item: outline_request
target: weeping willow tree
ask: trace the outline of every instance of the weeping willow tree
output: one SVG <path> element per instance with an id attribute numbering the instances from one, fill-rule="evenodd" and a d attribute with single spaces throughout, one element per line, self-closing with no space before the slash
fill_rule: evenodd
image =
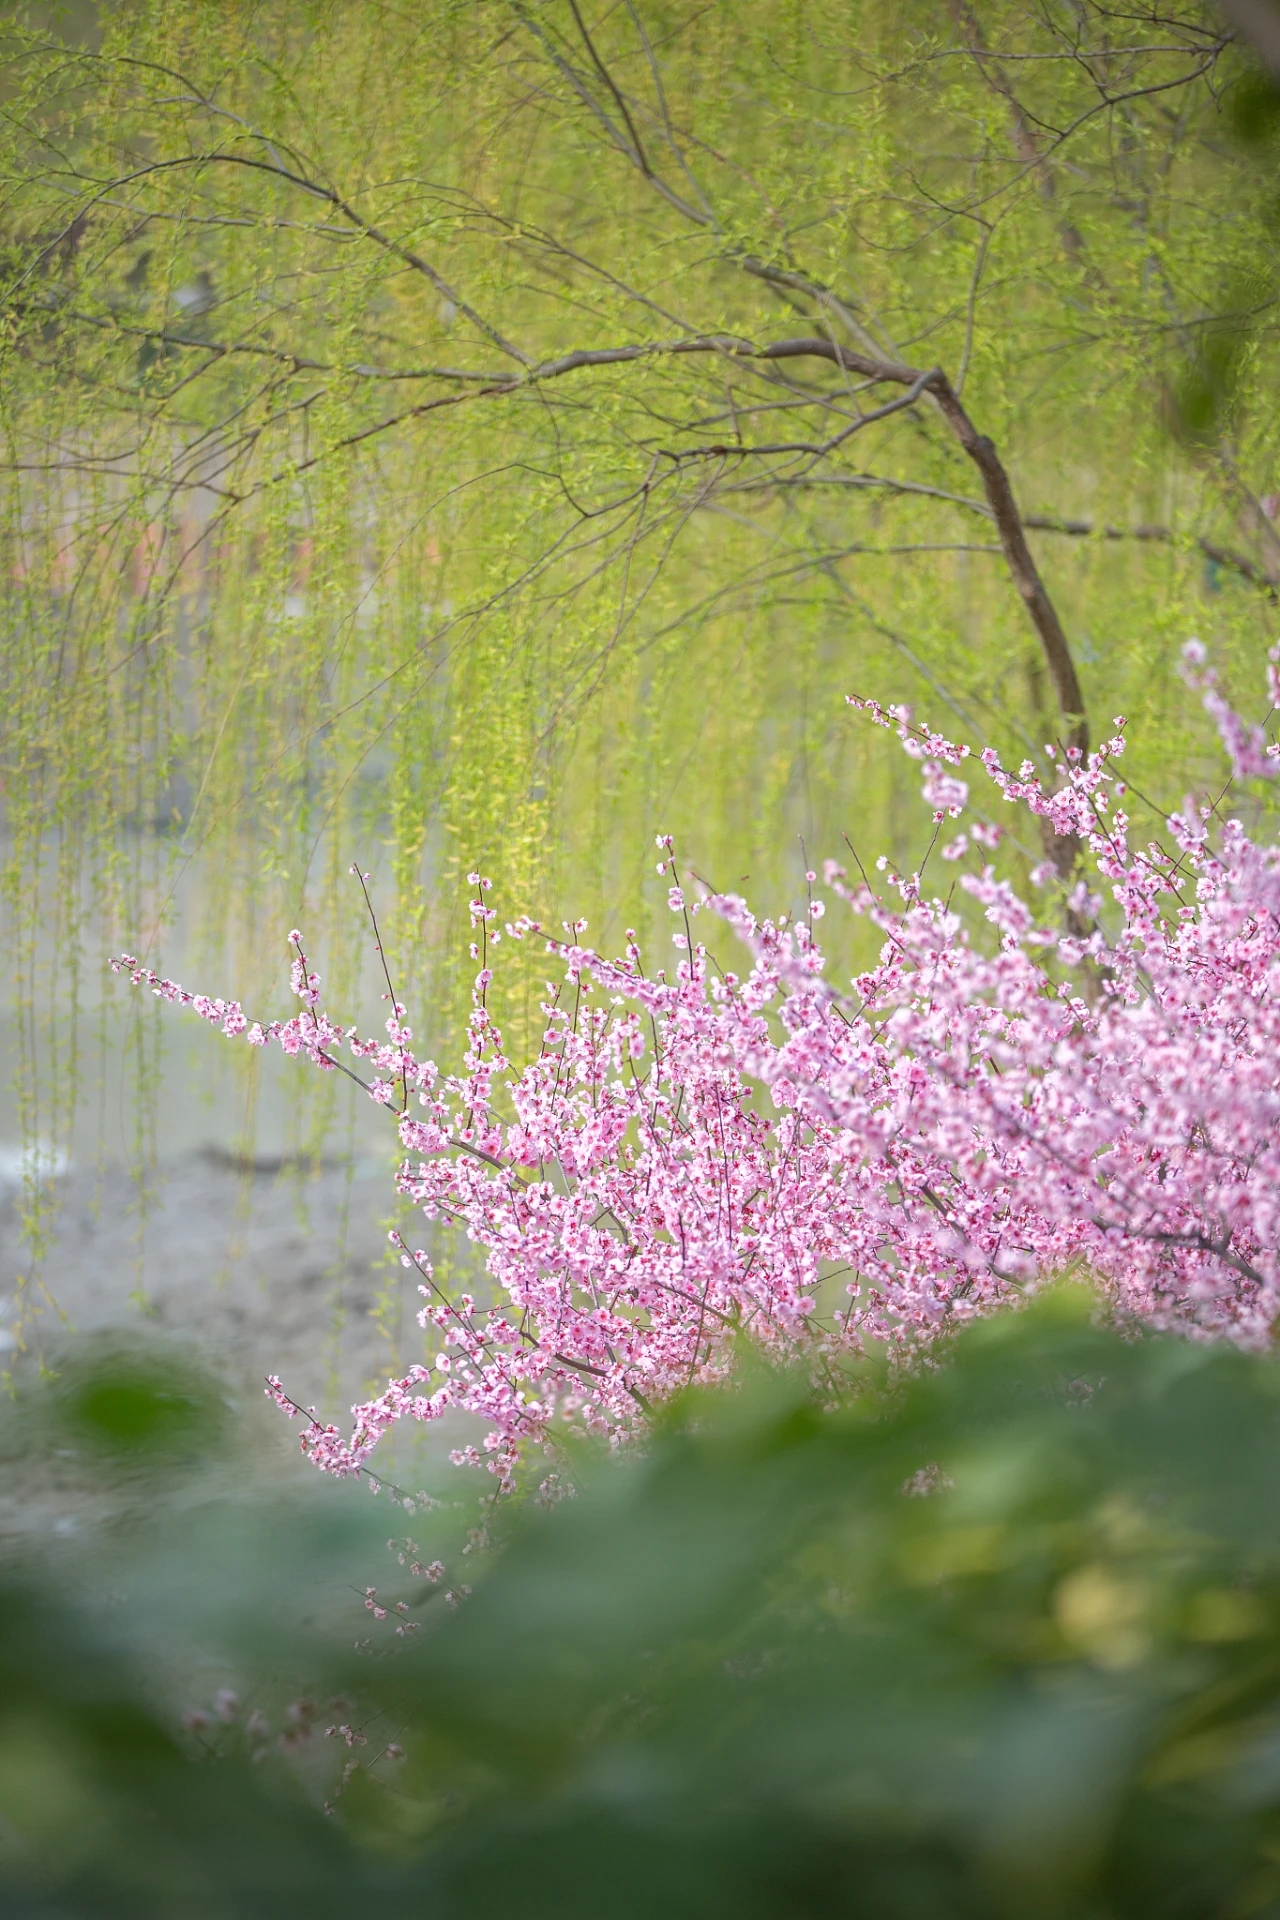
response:
<path id="1" fill-rule="evenodd" d="M 466 971 L 465 871 L 485 867 L 506 913 L 585 915 L 603 943 L 646 921 L 653 831 L 672 831 L 698 871 L 783 907 L 809 857 L 853 843 L 918 864 L 924 842 L 904 769 L 847 721 L 845 691 L 908 700 L 970 741 L 1021 755 L 1131 715 L 1133 788 L 1157 807 L 1177 799 L 1203 753 L 1174 669 L 1180 642 L 1198 630 L 1232 676 L 1256 661 L 1274 626 L 1280 554 L 1273 331 L 1276 174 L 1240 136 L 1258 124 L 1254 59 L 1213 7 L 1115 9 L 1086 0 L 758 0 L 423 0 L 109 0 L 63 18 L 10 16 L 0 51 L 0 354 L 4 881 L 23 1124 L 32 1141 L 66 1134 L 75 1102 L 78 1007 L 98 1003 L 100 954 L 122 938 L 161 957 L 179 885 L 195 904 L 202 977 L 269 1011 L 285 929 L 305 923 L 341 993 L 355 991 L 364 936 L 346 874 L 353 858 L 374 870 L 400 989 L 447 1048 Z M 497 982 L 518 1038 L 535 1014 L 539 977 L 512 959 Z M 154 1042 L 138 1032 L 136 1113 L 146 1119 Z"/>

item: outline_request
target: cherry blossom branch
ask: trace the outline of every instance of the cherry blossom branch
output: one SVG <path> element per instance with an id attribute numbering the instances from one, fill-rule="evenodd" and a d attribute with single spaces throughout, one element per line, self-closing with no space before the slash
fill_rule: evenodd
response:
<path id="1" fill-rule="evenodd" d="M 1051 785 L 1029 760 L 1010 770 L 990 748 L 977 757 L 904 708 L 852 701 L 915 761 L 936 837 L 949 819 L 959 828 L 939 850 L 987 933 L 979 940 L 951 902 L 880 860 L 880 892 L 864 867 L 807 872 L 804 910 L 761 920 L 735 895 L 685 889 L 669 835 L 658 839 L 677 960 L 645 969 L 634 933 L 614 959 L 583 945 L 584 921 L 552 941 L 527 917 L 498 929 L 487 879 L 472 873 L 475 982 L 465 1055 L 451 1075 L 416 1055 L 395 994 L 384 1038 L 366 1039 L 329 1016 L 296 932 L 290 982 L 303 1007 L 292 1021 L 251 1024 L 236 1003 L 195 996 L 125 957 L 116 966 L 236 1037 L 332 1067 L 342 1052 L 375 1070 L 353 1075 L 395 1120 L 404 1152 L 395 1186 L 436 1235 L 464 1231 L 484 1263 L 486 1304 L 440 1286 L 427 1249 L 390 1239 L 420 1283 L 420 1324 L 437 1348 L 353 1412 L 349 1436 L 309 1415 L 303 1448 L 325 1471 L 360 1473 L 389 1426 L 460 1410 L 485 1422 L 484 1445 L 453 1450 L 461 1465 L 488 1464 L 500 1488 L 574 1426 L 626 1445 L 667 1395 L 728 1373 L 743 1337 L 813 1374 L 816 1392 L 834 1393 L 849 1361 L 874 1342 L 909 1368 L 972 1317 L 1025 1297 L 1057 1276 L 1087 1274 L 1118 1316 L 1258 1347 L 1271 1342 L 1280 1306 L 1280 850 L 1203 803 L 1169 817 L 1165 840 L 1132 844 L 1119 771 L 1124 725 L 1090 754 L 1066 747 Z M 1001 802 L 1085 848 L 1095 892 L 1043 862 L 1034 883 L 1066 897 L 1078 925 L 1061 930 L 994 869 L 1001 833 L 971 805 L 968 772 L 986 776 Z M 541 939 L 565 975 L 543 1003 L 544 1031 L 535 1057 L 513 1065 L 488 1005 L 491 947 L 500 939 Z M 1218 724 L 1239 778 L 1280 772 L 1280 754 L 1228 704 L 1198 645 L 1189 644 L 1184 672 Z M 883 938 L 878 960 L 845 988 L 832 979 L 815 931 L 832 908 L 865 918 Z M 697 927 L 707 911 L 732 930 L 747 957 L 746 971 L 713 967 Z M 1267 693 L 1280 697 L 1280 661 L 1271 662 Z M 841 1302 L 823 1305 L 838 1276 Z"/>

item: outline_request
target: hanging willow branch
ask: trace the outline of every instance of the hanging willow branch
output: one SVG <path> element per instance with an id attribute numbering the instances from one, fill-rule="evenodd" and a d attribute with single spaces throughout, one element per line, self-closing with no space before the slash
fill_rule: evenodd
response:
<path id="1" fill-rule="evenodd" d="M 951 379 L 941 366 L 912 367 L 857 298 L 839 295 L 788 257 L 772 261 L 739 240 L 689 163 L 693 150 L 714 151 L 672 120 L 653 44 L 636 5 L 627 9 L 655 90 L 654 107 L 627 88 L 575 0 L 562 33 L 551 10 L 534 10 L 510 0 L 511 14 L 607 143 L 679 219 L 709 238 L 721 260 L 762 282 L 794 309 L 821 320 L 826 332 L 766 344 L 693 330 L 666 342 L 582 347 L 546 357 L 512 339 L 421 250 L 371 216 L 293 141 L 228 109 L 211 90 L 174 66 L 137 60 L 139 69 L 181 89 L 175 104 L 235 131 L 231 142 L 144 160 L 114 177 L 84 178 L 67 219 L 10 286 L 11 310 L 23 310 L 33 276 L 80 234 L 90 213 L 158 177 L 188 170 L 201 180 L 224 169 L 265 179 L 330 209 L 341 233 L 380 252 L 420 279 L 516 367 L 493 372 L 436 366 L 396 368 L 356 359 L 346 366 L 258 339 L 217 340 L 176 328 L 140 329 L 121 316 L 92 315 L 66 303 L 57 311 L 57 321 L 144 335 L 163 351 L 200 352 L 209 368 L 225 357 L 266 357 L 286 371 L 374 382 L 428 380 L 467 390 L 442 393 L 363 424 L 242 487 L 222 477 L 259 439 L 255 428 L 205 438 L 199 459 L 170 478 L 175 485 L 215 487 L 230 506 L 276 485 L 293 483 L 330 455 L 366 445 L 394 429 L 466 403 L 537 389 L 575 372 L 706 353 L 764 365 L 818 358 L 873 385 L 897 385 L 902 396 L 853 415 L 827 435 L 746 442 L 739 428 L 731 445 L 719 441 L 661 452 L 679 465 L 693 459 L 826 460 L 855 435 L 928 399 L 979 476 L 1008 571 L 1033 627 L 1053 691 L 1064 744 L 1085 751 L 1089 743 L 1085 701 L 1064 624 L 1027 542 L 1028 520 L 1019 511 L 1007 469 L 991 437 L 979 430 L 961 397 L 963 378 Z M 1033 137 L 1026 112 L 968 9 L 957 4 L 952 10 L 982 86 L 994 86 L 1011 107 L 1017 162 L 1053 198 L 1049 161 L 1091 121 L 1148 95 L 1191 86 L 1211 69 L 1229 37 L 1185 24 L 1185 65 L 1168 76 L 1117 87 L 1104 67 L 1084 67 L 1096 86 L 1067 125 Z M 551 235 L 485 212 L 482 217 L 520 243 L 533 236 L 552 253 L 593 274 L 602 270 Z M 791 396 L 795 408 L 845 411 L 850 396 L 804 390 Z M 962 364 L 967 371 L 974 302 L 988 243 L 984 238 L 969 295 L 969 327 Z M 633 288 L 613 281 L 627 299 L 654 305 Z M 680 188 L 663 178 L 663 164 L 677 167 Z M 977 203 L 971 211 L 989 237 L 991 225 Z M 798 476 L 775 471 L 776 484 L 793 484 Z M 841 344 L 837 328 L 857 344 Z"/>

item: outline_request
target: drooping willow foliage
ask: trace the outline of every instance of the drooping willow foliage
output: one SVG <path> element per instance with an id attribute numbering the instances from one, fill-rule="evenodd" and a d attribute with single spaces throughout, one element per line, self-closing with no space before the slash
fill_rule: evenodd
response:
<path id="1" fill-rule="evenodd" d="M 698 871 L 783 906 L 807 860 L 841 842 L 918 864 L 916 812 L 894 805 L 902 768 L 847 718 L 846 690 L 910 700 L 974 743 L 1034 752 L 1077 725 L 1011 571 L 1007 536 L 932 370 L 1005 466 L 1093 728 L 1130 714 L 1134 789 L 1164 806 L 1195 776 L 1200 747 L 1175 712 L 1176 650 L 1196 630 L 1229 670 L 1271 639 L 1280 554 L 1272 267 L 1276 190 L 1254 62 L 1215 9 L 965 0 L 428 0 L 409 8 L 381 0 L 111 0 L 95 9 L 7 22 L 0 52 L 0 596 L 6 911 L 24 1129 L 54 1140 L 71 1125 L 78 1009 L 99 1004 L 100 955 L 120 936 L 160 960 L 177 891 L 194 905 L 208 982 L 265 1011 L 287 928 L 306 925 L 340 1001 L 366 947 L 347 868 L 373 871 L 401 993 L 447 1049 L 466 961 L 465 872 L 495 874 L 503 914 L 586 915 L 601 947 L 644 920 L 654 831 L 672 832 Z M 496 986 L 517 1045 L 541 978 L 513 956 Z"/>

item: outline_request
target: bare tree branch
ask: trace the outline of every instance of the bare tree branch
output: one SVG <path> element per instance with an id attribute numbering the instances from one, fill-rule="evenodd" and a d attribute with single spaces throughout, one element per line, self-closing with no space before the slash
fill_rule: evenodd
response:
<path id="1" fill-rule="evenodd" d="M 1198 534 L 1180 534 L 1175 528 L 1156 523 L 1125 527 L 1045 512 L 1024 512 L 1021 517 L 1025 529 L 1071 537 L 1170 545 L 1191 544 L 1211 562 L 1235 572 L 1275 600 L 1280 599 L 1280 588 L 1258 564 L 1243 553 Z M 903 496 L 935 499 L 992 519 L 992 508 L 982 500 L 929 484 L 867 473 L 850 475 L 771 475 L 723 486 L 721 492 L 735 494 L 822 488 L 884 491 Z"/>
<path id="2" fill-rule="evenodd" d="M 938 367 L 927 372 L 877 361 L 822 339 L 782 341 L 759 350 L 759 358 L 822 357 L 873 380 L 889 381 L 930 393 L 964 452 L 978 468 L 1010 572 L 1040 641 L 1066 731 L 1066 743 L 1087 751 L 1088 735 L 1083 697 L 1064 630 L 1028 546 L 1008 475 L 990 438 L 978 432 L 944 372 Z"/>

